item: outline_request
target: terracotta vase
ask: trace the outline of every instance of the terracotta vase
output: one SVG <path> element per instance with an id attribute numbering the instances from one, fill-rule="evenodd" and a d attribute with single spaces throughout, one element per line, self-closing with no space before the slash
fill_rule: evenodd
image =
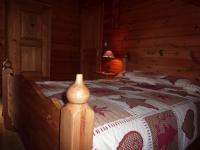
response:
<path id="1" fill-rule="evenodd" d="M 82 74 L 78 74 L 76 75 L 76 79 L 74 83 L 75 84 L 72 84 L 69 88 L 67 92 L 67 95 L 66 95 L 69 102 L 69 103 L 80 104 L 86 103 L 88 101 L 89 95 L 90 94 L 88 89 L 85 85 L 83 81 L 83 76 Z"/>

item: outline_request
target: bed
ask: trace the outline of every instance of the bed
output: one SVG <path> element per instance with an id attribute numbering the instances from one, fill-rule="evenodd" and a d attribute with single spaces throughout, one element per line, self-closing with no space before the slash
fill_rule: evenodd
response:
<path id="1" fill-rule="evenodd" d="M 15 75 L 12 71 L 11 66 L 8 62 L 3 69 L 4 84 L 3 103 L 4 104 L 3 113 L 7 127 L 18 131 L 23 141 L 28 149 L 50 149 L 54 150 L 81 149 L 93 149 L 97 150 L 102 149 L 104 150 L 109 149 L 165 149 L 185 149 L 200 135 L 200 83 L 167 75 L 157 74 L 149 72 L 137 71 L 129 71 L 120 73 L 117 77 L 112 80 L 107 80 L 103 79 L 85 82 L 90 91 L 90 96 L 89 101 L 81 104 L 73 103 L 69 103 L 66 97 L 66 92 L 73 81 L 29 81 L 21 75 Z"/>

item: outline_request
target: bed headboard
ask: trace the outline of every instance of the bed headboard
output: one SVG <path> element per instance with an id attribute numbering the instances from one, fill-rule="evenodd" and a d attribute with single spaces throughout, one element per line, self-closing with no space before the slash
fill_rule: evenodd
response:
<path id="1" fill-rule="evenodd" d="M 125 67 L 127 71 L 137 70 L 148 71 L 176 76 L 190 79 L 198 81 L 200 81 L 200 53 L 199 51 L 189 50 L 177 51 L 168 51 L 164 49 L 152 50 L 148 49 L 150 50 L 139 51 L 135 50 L 130 50 L 127 52 L 127 56 L 125 59 L 124 63 L 126 63 Z"/>

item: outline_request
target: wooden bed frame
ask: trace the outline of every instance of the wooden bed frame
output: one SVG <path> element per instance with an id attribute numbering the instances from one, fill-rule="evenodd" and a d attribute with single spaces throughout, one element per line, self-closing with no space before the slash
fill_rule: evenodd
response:
<path id="1" fill-rule="evenodd" d="M 80 99 L 84 101 L 80 103 L 68 95 L 67 99 L 70 100 L 64 107 L 59 104 L 58 99 L 51 100 L 43 95 L 41 91 L 34 82 L 27 79 L 22 75 L 14 73 L 10 62 L 6 60 L 3 65 L 2 75 L 3 93 L 3 115 L 6 128 L 10 129 L 15 130 L 19 133 L 23 142 L 28 150 L 42 150 L 46 149 L 51 150 L 78 150 L 76 149 L 87 150 L 92 149 L 92 144 L 94 117 L 94 113 L 92 109 L 87 105 L 87 99 Z M 125 70 L 132 70 L 131 60 L 127 62 L 127 58 L 124 58 Z M 168 75 L 173 75 L 170 71 Z M 183 76 L 181 72 L 179 77 Z M 192 79 L 196 81 L 196 77 Z M 73 91 L 71 94 L 73 95 Z"/>
<path id="2" fill-rule="evenodd" d="M 67 97 L 69 101 L 64 107 L 60 106 L 55 98 L 53 101 L 44 96 L 33 81 L 30 81 L 21 75 L 14 74 L 11 64 L 7 59 L 3 65 L 2 75 L 3 93 L 2 97 L 3 103 L 3 115 L 6 128 L 16 130 L 19 134 L 25 146 L 29 150 L 42 150 L 46 149 L 51 150 L 87 150 L 92 149 L 93 126 L 94 118 L 94 113 L 87 103 L 88 95 L 84 93 L 78 98 L 76 92 L 82 90 L 80 87 L 74 87 L 68 92 Z"/>

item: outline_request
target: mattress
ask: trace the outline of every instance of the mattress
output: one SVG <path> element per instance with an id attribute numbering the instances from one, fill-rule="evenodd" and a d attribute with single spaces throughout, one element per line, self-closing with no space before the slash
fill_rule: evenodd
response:
<path id="1" fill-rule="evenodd" d="M 141 149 L 147 150 L 158 149 L 182 150 L 187 148 L 200 134 L 200 94 L 199 85 L 177 78 L 172 80 L 171 76 L 147 77 L 131 77 L 126 76 L 126 73 L 124 73 L 112 80 L 107 80 L 103 79 L 90 81 L 85 80 L 85 83 L 89 89 L 91 94 L 89 100 L 89 104 L 95 113 L 95 121 L 93 135 L 93 149 L 97 150 L 134 149 L 140 150 Z M 66 100 L 65 93 L 67 89 L 72 82 L 64 81 L 43 81 L 41 82 L 36 82 L 38 86 L 42 91 L 44 95 L 50 98 L 56 98 L 60 99 L 61 104 L 65 106 Z M 153 79 L 157 79 L 154 82 Z"/>

